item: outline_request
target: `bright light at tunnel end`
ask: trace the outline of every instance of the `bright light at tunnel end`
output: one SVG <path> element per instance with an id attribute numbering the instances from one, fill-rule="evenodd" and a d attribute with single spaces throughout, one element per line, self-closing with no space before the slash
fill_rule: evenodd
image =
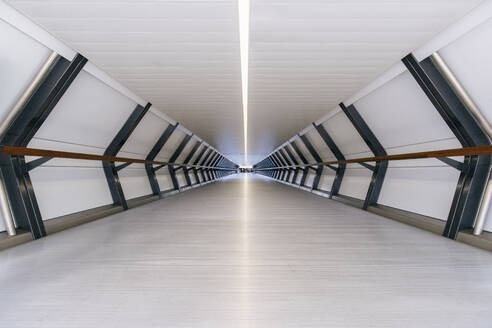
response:
<path id="1" fill-rule="evenodd" d="M 248 134 L 248 78 L 249 56 L 249 36 L 250 14 L 250 0 L 238 0 L 239 16 L 240 49 L 241 65 L 242 98 L 243 112 L 244 141 L 244 165 L 248 165 Z"/>

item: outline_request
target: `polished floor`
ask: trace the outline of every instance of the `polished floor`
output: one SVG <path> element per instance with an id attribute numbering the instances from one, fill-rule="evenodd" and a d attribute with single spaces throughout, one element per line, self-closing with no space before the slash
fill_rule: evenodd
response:
<path id="1" fill-rule="evenodd" d="M 217 184 L 212 184 L 65 231 L 0 253 L 0 327 L 257 327 L 492 327 L 492 254 L 424 231 L 256 176 L 236 174 Z"/>

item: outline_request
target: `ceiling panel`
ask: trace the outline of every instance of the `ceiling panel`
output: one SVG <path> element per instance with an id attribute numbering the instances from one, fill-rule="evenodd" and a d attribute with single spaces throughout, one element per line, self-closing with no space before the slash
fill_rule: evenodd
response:
<path id="1" fill-rule="evenodd" d="M 477 5 L 481 0 L 338 0 L 251 0 L 249 96 L 249 165 L 257 162 L 277 146 L 363 87 L 413 49 L 421 45 Z M 133 91 L 204 139 L 234 161 L 242 164 L 243 148 L 238 13 L 237 0 L 210 1 L 120 0 L 51 0 L 37 1 L 7 0 L 15 7 L 87 57 Z"/>
<path id="2" fill-rule="evenodd" d="M 126 1 L 64 0 L 24 1 L 10 0 L 9 3 L 82 54 L 138 95 L 152 102 L 154 106 L 176 120 L 234 161 L 240 162 L 243 146 L 239 38 L 237 0 L 213 1 Z"/>
<path id="3" fill-rule="evenodd" d="M 251 163 L 256 163 L 276 147 L 325 114 L 340 102 L 357 92 L 409 52 L 425 42 L 477 5 L 481 0 L 420 0 L 415 1 L 401 0 L 368 1 L 354 0 L 335 1 L 331 0 L 299 1 L 252 0 L 249 87 L 249 158 Z"/>

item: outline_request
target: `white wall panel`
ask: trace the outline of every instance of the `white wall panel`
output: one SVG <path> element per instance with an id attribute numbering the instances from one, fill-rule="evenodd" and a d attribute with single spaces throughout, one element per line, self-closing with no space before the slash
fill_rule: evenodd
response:
<path id="1" fill-rule="evenodd" d="M 180 188 L 188 186 L 187 185 L 187 184 L 184 174 L 182 170 L 181 170 L 177 172 L 176 175 L 177 180 L 180 187 Z"/>
<path id="2" fill-rule="evenodd" d="M 307 171 L 309 172 L 307 176 L 305 181 L 304 186 L 311 188 L 313 184 L 315 176 L 315 175 L 314 171 L 311 170 Z"/>
<path id="3" fill-rule="evenodd" d="M 162 169 L 157 171 L 156 173 L 156 177 L 160 187 L 161 191 L 165 191 L 168 190 L 173 189 L 173 186 L 171 178 L 168 171 L 164 168 Z"/>
<path id="4" fill-rule="evenodd" d="M 372 171 L 369 170 L 363 167 L 358 164 L 348 164 L 346 168 L 345 172 L 339 192 L 340 194 L 364 200 L 365 199 L 372 175 Z"/>
<path id="5" fill-rule="evenodd" d="M 295 142 L 297 146 L 300 151 L 304 156 L 307 159 L 308 163 L 314 163 L 316 162 L 305 145 L 303 141 L 299 138 L 295 140 Z M 299 162 L 302 163 L 302 162 L 303 161 Z"/>
<path id="6" fill-rule="evenodd" d="M 372 157 L 372 153 L 344 113 L 341 111 L 322 124 L 346 158 L 362 157 L 367 155 Z"/>
<path id="7" fill-rule="evenodd" d="M 197 181 L 194 173 L 192 169 L 190 172 L 189 170 L 190 181 L 191 179 L 191 184 L 193 185 L 199 182 Z"/>
<path id="8" fill-rule="evenodd" d="M 3 46 L 0 49 L 0 86 L 0 122 L 2 122 L 20 97 L 39 70 L 51 52 L 47 48 L 2 20 L 0 20 L 0 42 Z"/>
<path id="9" fill-rule="evenodd" d="M 152 190 L 149 181 L 144 165 L 140 164 L 133 164 L 119 171 L 118 170 L 118 174 L 123 191 L 127 200 L 138 197 L 152 194 Z"/>
<path id="10" fill-rule="evenodd" d="M 394 154 L 399 152 L 398 147 L 410 145 L 422 144 L 422 147 L 416 147 L 415 151 L 437 150 L 428 142 L 449 139 L 457 139 L 409 72 L 406 71 L 361 99 L 354 104 L 358 111 L 379 141 L 387 151 L 388 154 Z M 458 149 L 461 145 L 456 141 L 455 145 Z"/>
<path id="11" fill-rule="evenodd" d="M 145 158 L 150 152 L 152 148 L 169 125 L 169 123 L 151 112 L 149 110 L 139 123 L 122 148 L 120 153 L 125 153 L 135 158 Z M 124 156 L 119 154 L 118 154 L 118 156 Z"/>
<path id="12" fill-rule="evenodd" d="M 203 147 L 204 147 L 206 146 L 202 143 L 198 148 L 194 155 L 192 157 L 189 163 L 190 164 L 194 164 L 195 161 L 200 154 L 203 149 Z"/>
<path id="13" fill-rule="evenodd" d="M 303 171 L 300 170 L 298 173 L 298 174 L 296 178 L 295 184 L 300 185 L 300 183 L 302 179 L 303 173 L 304 175 Z"/>
<path id="14" fill-rule="evenodd" d="M 183 163 L 186 158 L 189 154 L 195 145 L 196 141 L 196 139 L 192 137 L 188 142 L 181 153 L 178 157 L 176 161 L 176 163 Z"/>
<path id="15" fill-rule="evenodd" d="M 35 137 L 39 139 L 47 139 L 91 146 L 101 147 L 101 155 L 131 114 L 137 104 L 132 101 L 84 71 L 81 71 L 36 134 Z"/>
<path id="16" fill-rule="evenodd" d="M 462 37 L 439 51 L 444 60 L 486 117 L 492 123 L 492 94 L 490 91 L 490 81 L 492 74 L 492 65 L 490 65 L 490 54 L 492 50 L 492 46 L 489 41 L 492 34 L 492 20 L 488 20 L 484 24 L 480 25 Z"/>
<path id="17" fill-rule="evenodd" d="M 490 37 L 492 34 L 492 20 L 489 19 L 454 42 L 443 48 L 439 52 L 443 59 L 453 72 L 488 121 L 492 123 L 492 94 L 490 88 L 490 82 L 492 75 L 492 65 L 490 65 L 490 55 L 492 48 L 490 41 Z M 492 211 L 489 211 L 485 226 L 486 231 L 492 231 Z"/>
<path id="18" fill-rule="evenodd" d="M 450 167 L 411 167 L 407 168 L 396 168 L 388 169 L 378 203 L 421 214 L 444 220 L 446 220 L 453 200 L 454 192 L 459 175 L 459 171 Z"/>
<path id="19" fill-rule="evenodd" d="M 331 191 L 331 189 L 336 173 L 336 172 L 329 168 L 325 167 L 323 170 L 323 174 L 321 176 L 320 182 L 318 186 L 318 189 L 326 191 Z"/>
<path id="20" fill-rule="evenodd" d="M 290 152 L 292 155 L 296 160 L 298 164 L 302 164 L 302 161 L 295 150 L 294 149 L 290 143 L 285 147 L 288 147 L 290 151 Z"/>
<path id="21" fill-rule="evenodd" d="M 174 131 L 156 157 L 156 160 L 161 161 L 166 161 L 170 159 L 170 158 L 181 142 L 185 135 L 185 133 L 179 129 L 175 129 Z"/>
<path id="22" fill-rule="evenodd" d="M 308 131 L 305 135 L 311 143 L 316 151 L 323 161 L 337 160 L 333 154 L 329 148 L 323 140 L 315 128 L 312 130 Z"/>
<path id="23" fill-rule="evenodd" d="M 112 199 L 106 181 L 103 170 L 92 168 L 68 167 L 63 168 L 59 167 L 40 167 L 30 172 L 31 179 L 41 213 L 44 220 L 80 211 L 112 203 Z"/>

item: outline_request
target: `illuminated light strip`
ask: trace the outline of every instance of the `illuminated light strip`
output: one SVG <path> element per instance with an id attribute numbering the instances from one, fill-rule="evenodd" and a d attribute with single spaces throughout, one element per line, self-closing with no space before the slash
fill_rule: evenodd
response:
<path id="1" fill-rule="evenodd" d="M 248 165 L 248 93 L 248 79 L 249 57 L 249 25 L 250 17 L 250 0 L 238 0 L 239 16 L 240 47 L 241 65 L 242 96 L 243 112 L 244 140 L 244 164 Z"/>

